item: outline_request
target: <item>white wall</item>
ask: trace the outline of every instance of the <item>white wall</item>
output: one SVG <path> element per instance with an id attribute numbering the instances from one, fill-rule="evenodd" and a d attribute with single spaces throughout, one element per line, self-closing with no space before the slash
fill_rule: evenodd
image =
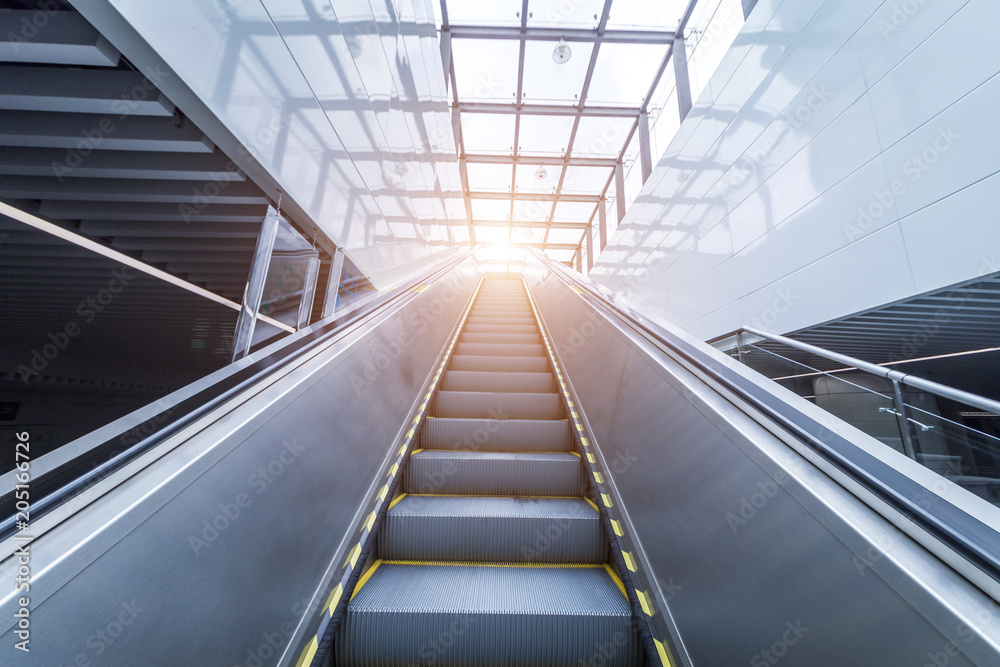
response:
<path id="1" fill-rule="evenodd" d="M 594 267 L 590 276 L 625 296 L 646 313 L 678 324 L 705 339 L 748 325 L 783 333 L 1000 270 L 1000 133 L 996 112 L 1000 105 L 1000 63 L 994 34 L 1000 23 L 1000 2 L 985 0 L 761 0 Z"/>

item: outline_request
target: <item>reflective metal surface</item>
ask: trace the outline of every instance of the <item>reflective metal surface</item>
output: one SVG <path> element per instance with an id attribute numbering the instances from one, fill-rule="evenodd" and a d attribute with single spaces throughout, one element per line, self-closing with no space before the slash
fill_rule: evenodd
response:
<path id="1" fill-rule="evenodd" d="M 27 661 L 14 647 L 13 627 L 16 598 L 10 585 L 1 602 L 0 664 L 136 664 L 161 665 L 286 664 L 327 583 L 328 573 L 341 562 L 360 508 L 370 497 L 415 399 L 477 278 L 470 261 L 352 334 L 309 354 L 301 363 L 215 411 L 164 444 L 165 456 L 148 455 L 113 480 L 114 493 L 100 496 L 56 526 L 54 515 L 38 521 L 41 536 L 31 542 L 31 653 Z M 11 584 L 16 576 L 16 557 L 0 563 L 0 579 Z"/>
<path id="2" fill-rule="evenodd" d="M 989 665 L 1000 659 L 1000 617 L 996 603 L 850 492 L 850 486 L 776 436 L 777 428 L 743 405 L 735 403 L 615 317 L 593 309 L 564 284 L 536 265 L 526 277 L 551 333 L 615 490 L 615 501 L 639 554 L 639 569 L 647 578 L 656 607 L 653 622 L 668 629 L 695 665 L 775 664 L 820 665 L 972 664 Z M 831 432 L 850 431 L 828 419 Z M 955 501 L 952 489 L 934 489 Z"/>

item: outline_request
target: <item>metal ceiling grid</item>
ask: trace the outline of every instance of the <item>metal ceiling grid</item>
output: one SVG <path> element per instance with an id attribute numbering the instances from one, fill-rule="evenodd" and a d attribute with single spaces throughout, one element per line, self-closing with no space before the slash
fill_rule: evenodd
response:
<path id="1" fill-rule="evenodd" d="M 596 255 L 592 246 L 594 222 L 599 218 L 599 251 L 603 249 L 608 235 L 604 213 L 611 184 L 616 182 L 617 218 L 619 222 L 624 215 L 623 182 L 623 163 L 630 144 L 637 131 L 645 143 L 641 155 L 644 181 L 652 169 L 649 151 L 648 104 L 675 51 L 683 57 L 683 32 L 699 0 L 690 0 L 675 30 L 608 29 L 608 22 L 614 0 L 605 0 L 594 28 L 528 26 L 530 0 L 521 0 L 518 25 L 459 25 L 450 23 L 447 0 L 440 0 L 442 57 L 451 86 L 453 119 L 470 240 L 477 243 L 476 228 L 507 226 L 507 243 L 489 241 L 485 246 L 514 248 L 537 247 L 544 251 L 571 249 L 578 268 L 582 267 L 585 252 L 588 271 Z M 511 103 L 461 102 L 451 41 L 455 39 L 515 40 L 519 43 L 515 101 Z M 560 41 L 593 44 L 580 95 L 564 104 L 529 103 L 524 101 L 525 52 L 528 41 Z M 588 97 L 603 43 L 665 45 L 667 49 L 646 93 L 636 106 L 589 104 Z M 513 144 L 508 155 L 467 151 L 462 122 L 462 115 L 514 116 Z M 631 118 L 631 123 L 616 157 L 585 157 L 574 154 L 581 118 Z M 572 118 L 572 127 L 566 147 L 558 156 L 543 151 L 521 148 L 521 119 L 532 116 Z M 512 165 L 509 192 L 474 190 L 470 185 L 469 164 Z M 536 165 L 559 167 L 558 181 L 551 193 L 519 192 L 517 170 Z M 600 167 L 609 171 L 602 187 L 586 194 L 576 190 L 567 193 L 566 177 L 569 167 Z M 472 200 L 509 200 L 507 221 L 475 216 Z M 557 208 L 561 201 L 593 204 L 585 223 L 557 219 Z M 543 223 L 517 219 L 515 205 L 517 201 L 536 202 L 548 210 Z M 690 109 L 690 94 L 687 85 L 686 65 L 682 57 L 679 102 L 681 118 Z M 541 241 L 515 240 L 515 229 L 522 226 L 545 227 Z M 575 229 L 582 232 L 574 243 L 554 243 L 550 238 L 554 229 Z"/>

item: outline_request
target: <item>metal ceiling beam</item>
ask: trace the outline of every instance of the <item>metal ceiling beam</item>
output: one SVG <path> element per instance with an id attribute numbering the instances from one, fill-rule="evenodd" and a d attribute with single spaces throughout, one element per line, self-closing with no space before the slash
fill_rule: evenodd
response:
<path id="1" fill-rule="evenodd" d="M 67 153 L 59 167 L 70 171 L 78 161 L 82 164 L 84 156 L 95 150 L 122 150 L 200 153 L 212 153 L 215 145 L 192 123 L 179 124 L 172 118 L 91 114 L 68 114 L 55 112 L 1 111 L 0 116 L 0 146 L 24 146 L 65 149 Z"/>
<path id="2" fill-rule="evenodd" d="M 507 200 L 524 201 L 538 201 L 595 203 L 599 201 L 600 195 L 566 194 L 524 193 L 513 193 L 485 192 L 469 192 L 471 199 Z"/>
<path id="3" fill-rule="evenodd" d="M 640 111 L 639 107 L 615 106 L 574 106 L 562 104 L 486 103 L 474 102 L 459 102 L 459 110 L 465 113 L 496 114 L 515 115 L 570 116 L 607 117 L 637 117 Z"/>
<path id="4" fill-rule="evenodd" d="M 531 242 L 484 242 L 479 245 L 486 247 L 501 247 L 522 248 L 535 247 L 543 250 L 547 249 L 560 250 L 575 250 L 579 248 L 579 244 L 553 243 Z"/>
<path id="5" fill-rule="evenodd" d="M 81 14 L 69 11 L 54 11 L 46 12 L 36 9 L 0 10 L 0 62 L 9 62 L 104 67 L 116 67 L 121 55 Z M 40 21 L 39 16 L 46 20 Z"/>
<path id="6" fill-rule="evenodd" d="M 491 220 L 483 220 L 475 219 L 473 225 L 487 227 L 502 227 L 531 228 L 542 228 L 583 230 L 587 228 L 587 223 L 583 222 L 557 222 L 535 221 L 513 221 Z"/>
<path id="7" fill-rule="evenodd" d="M 473 154 L 466 154 L 467 163 L 494 164 L 561 165 L 591 167 L 613 168 L 616 162 L 615 158 L 564 157 L 560 156 L 533 154 L 503 155 Z"/>
<path id="8" fill-rule="evenodd" d="M 127 70 L 60 68 L 40 68 L 36 66 L 0 65 L 0 109 L 32 111 L 43 111 L 121 115 L 136 115 L 170 117 L 175 113 L 175 106 L 141 73 Z"/>
<path id="9" fill-rule="evenodd" d="M 57 169 L 62 178 L 112 178 L 131 179 L 213 181 L 217 182 L 246 181 L 246 176 L 222 153 L 153 153 L 133 151 L 94 150 L 72 167 L 64 163 L 67 159 L 67 150 L 58 148 L 8 147 L 0 152 L 0 175 L 54 176 Z"/>
<path id="10" fill-rule="evenodd" d="M 600 37 L 594 29 L 578 28 L 568 28 L 497 26 L 453 25 L 449 27 L 453 39 L 494 39 L 544 41 L 558 42 L 562 38 L 569 42 L 591 42 L 602 41 L 607 43 L 656 44 L 671 44 L 674 38 L 674 31 L 660 30 L 627 30 L 621 29 L 605 30 Z"/>
<path id="11" fill-rule="evenodd" d="M 199 207 L 187 207 L 183 205 L 154 203 L 126 204 L 112 202 L 46 201 L 39 206 L 38 216 L 58 220 L 99 220 L 103 221 L 118 220 L 164 221 L 183 222 L 260 222 L 267 207 L 259 205 L 222 205 L 210 204 Z"/>
<path id="12" fill-rule="evenodd" d="M 269 202 L 256 185 L 248 182 L 225 182 L 214 184 L 198 181 L 189 182 L 179 181 L 132 180 L 116 179 L 109 181 L 87 178 L 64 179 L 53 177 L 19 176 L 0 176 L 0 197 L 56 201 L 57 200 L 166 203 L 197 205 L 207 201 L 217 205 L 230 204 L 254 204 L 266 206 Z"/>

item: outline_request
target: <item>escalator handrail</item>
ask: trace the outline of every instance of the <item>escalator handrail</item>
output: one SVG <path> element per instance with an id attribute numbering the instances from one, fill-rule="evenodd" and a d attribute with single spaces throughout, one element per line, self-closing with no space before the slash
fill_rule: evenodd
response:
<path id="1" fill-rule="evenodd" d="M 534 256 L 558 278 L 611 311 L 633 329 L 679 356 L 741 398 L 878 498 L 968 561 L 996 582 L 1000 582 L 1000 534 L 996 530 L 917 481 L 861 448 L 842 435 L 831 430 L 778 395 L 763 389 L 752 380 L 713 358 L 709 353 L 651 320 L 617 298 L 612 292 L 545 256 L 535 249 L 531 249 Z"/>
<path id="2" fill-rule="evenodd" d="M 359 309 L 312 328 L 299 337 L 295 335 L 279 348 L 201 389 L 153 416 L 145 417 L 141 424 L 160 424 L 156 431 L 130 444 L 123 451 L 116 451 L 136 429 L 136 424 L 129 422 L 103 441 L 80 455 L 59 465 L 31 480 L 31 522 L 50 512 L 155 447 L 242 391 L 274 374 L 309 351 L 349 333 L 360 322 L 374 318 L 408 295 L 419 285 L 436 282 L 471 256 L 476 251 L 473 247 L 448 260 L 429 269 L 419 276 L 389 290 L 383 295 L 373 299 Z M 13 488 L 0 498 L 0 543 L 17 533 L 17 515 L 15 494 Z"/>

